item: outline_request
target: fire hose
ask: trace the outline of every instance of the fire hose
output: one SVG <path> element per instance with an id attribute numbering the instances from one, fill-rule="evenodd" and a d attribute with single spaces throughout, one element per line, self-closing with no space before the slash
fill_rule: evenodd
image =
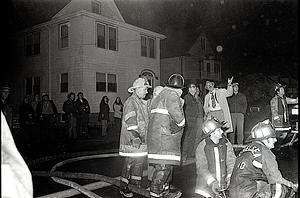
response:
<path id="1" fill-rule="evenodd" d="M 118 154 L 116 153 L 111 153 L 109 154 L 102 154 L 78 157 L 65 160 L 58 163 L 53 166 L 50 171 L 32 171 L 32 175 L 35 176 L 49 176 L 53 179 L 52 180 L 56 182 L 73 188 L 85 195 L 92 198 L 101 198 L 100 196 L 80 185 L 76 183 L 62 178 L 88 179 L 95 180 L 103 181 L 107 183 L 109 183 L 118 187 L 120 187 L 120 181 L 117 179 L 102 175 L 98 174 L 90 173 L 82 173 L 66 172 L 62 172 L 56 171 L 56 169 L 64 165 L 74 162 L 85 160 L 101 158 L 112 157 L 118 156 Z M 129 184 L 128 186 L 129 190 L 130 190 L 135 193 L 146 197 L 150 197 L 149 191 L 137 187 L 133 185 Z M 45 158 L 39 161 L 46 161 L 50 159 L 53 159 L 55 157 L 51 157 L 49 158 Z M 42 196 L 43 198 L 50 197 L 52 196 Z M 38 159 L 36 161 L 30 165 L 37 163 Z"/>

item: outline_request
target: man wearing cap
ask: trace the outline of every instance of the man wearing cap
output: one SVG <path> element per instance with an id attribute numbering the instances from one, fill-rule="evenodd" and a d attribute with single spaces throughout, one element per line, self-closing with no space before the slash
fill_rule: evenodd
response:
<path id="1" fill-rule="evenodd" d="M 10 89 L 9 86 L 2 86 L 1 89 L 1 98 L 0 102 L 1 106 L 1 110 L 6 118 L 7 122 L 9 127 L 12 127 L 12 109 L 8 104 L 8 98 L 10 93 Z"/>
<path id="2" fill-rule="evenodd" d="M 271 109 L 272 124 L 274 125 L 277 136 L 279 139 L 278 143 L 274 145 L 276 148 L 280 148 L 280 146 L 283 140 L 287 135 L 288 131 L 292 128 L 291 127 L 289 120 L 288 108 L 288 104 L 297 104 L 298 102 L 298 98 L 294 99 L 285 96 L 285 93 L 284 86 L 278 83 L 275 87 L 274 92 L 275 90 L 275 96 L 271 99 L 270 103 Z"/>
<path id="3" fill-rule="evenodd" d="M 204 138 L 199 144 L 196 151 L 196 163 L 197 175 L 196 186 L 195 191 L 196 197 L 215 197 L 221 193 L 225 193 L 225 190 L 229 187 L 230 178 L 236 158 L 233 149 L 232 145 L 229 141 L 225 136 L 222 128 L 223 124 L 217 120 L 213 118 L 214 119 L 208 119 L 203 123 L 202 128 L 204 134 Z"/>
<path id="4" fill-rule="evenodd" d="M 250 142 L 239 154 L 235 163 L 229 187 L 229 193 L 230 197 L 241 197 L 245 198 L 262 197 L 291 197 L 287 194 L 291 193 L 291 189 L 296 191 L 298 187 L 298 184 L 294 184 L 290 181 L 283 178 L 281 172 L 279 171 L 277 162 L 275 156 L 270 149 L 274 148 L 274 145 L 277 140 L 276 139 L 275 131 L 269 120 L 266 120 L 255 125 L 251 130 L 251 134 L 247 141 Z"/>
<path id="5" fill-rule="evenodd" d="M 173 198 L 180 197 L 182 193 L 175 188 L 173 193 L 169 187 L 169 183 L 172 179 L 172 168 L 176 165 L 180 165 L 181 159 L 181 140 L 185 123 L 185 119 L 183 109 L 184 100 L 180 98 L 184 84 L 184 78 L 179 74 L 173 74 L 168 78 L 168 82 L 161 92 L 152 100 L 150 108 L 150 115 L 147 139 L 148 143 L 148 162 L 150 166 L 154 167 L 154 170 L 150 186 L 150 197 L 171 197 Z"/>
<path id="6" fill-rule="evenodd" d="M 244 138 L 244 118 L 246 113 L 247 107 L 247 100 L 245 95 L 244 94 L 239 92 L 239 85 L 236 81 L 235 83 L 232 83 L 233 91 L 233 95 L 230 97 L 228 97 L 228 103 L 231 115 L 233 129 L 233 133 L 227 134 L 229 135 L 229 139 L 233 145 L 234 143 L 235 145 L 235 134 L 237 137 L 237 144 L 243 144 Z"/>
<path id="7" fill-rule="evenodd" d="M 203 109 L 204 109 L 206 119 L 209 118 L 213 117 L 217 118 L 221 122 L 225 121 L 228 129 L 224 132 L 228 133 L 233 132 L 232 124 L 227 98 L 228 97 L 232 96 L 233 92 L 232 84 L 233 76 L 232 78 L 228 78 L 228 84 L 227 89 L 221 88 L 215 88 L 214 86 L 214 82 L 208 81 L 206 81 L 206 83 L 205 88 L 209 91 L 205 96 Z"/>
<path id="8" fill-rule="evenodd" d="M 146 159 L 147 154 L 147 146 L 146 141 L 148 122 L 149 119 L 148 114 L 147 102 L 143 100 L 148 92 L 147 89 L 151 87 L 148 82 L 145 78 L 139 78 L 134 81 L 133 86 L 128 89 L 128 92 L 132 94 L 125 102 L 124 104 L 120 142 L 119 155 L 124 157 L 124 161 L 122 166 L 120 186 L 120 194 L 126 197 L 133 197 L 133 193 L 129 192 L 128 185 L 129 183 L 138 186 L 136 187 L 141 187 L 142 176 L 143 170 L 143 164 Z"/>

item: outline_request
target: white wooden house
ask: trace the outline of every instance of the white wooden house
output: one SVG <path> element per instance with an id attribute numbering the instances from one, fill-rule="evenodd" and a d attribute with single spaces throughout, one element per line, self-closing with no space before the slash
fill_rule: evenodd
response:
<path id="1" fill-rule="evenodd" d="M 125 22 L 116 5 L 113 0 L 71 0 L 66 2 L 62 9 L 57 10 L 52 16 L 42 22 L 33 25 L 18 32 L 15 36 L 17 65 L 16 66 L 18 72 L 14 74 L 12 87 L 13 93 L 11 102 L 17 106 L 25 95 L 30 95 L 48 93 L 60 112 L 62 111 L 62 105 L 66 98 L 68 92 L 83 92 L 91 107 L 91 111 L 95 113 L 99 111 L 99 104 L 102 97 L 106 94 L 110 101 L 111 110 L 115 97 L 120 96 L 123 102 L 129 95 L 127 90 L 135 79 L 142 75 L 146 76 L 153 86 L 160 84 L 160 41 L 166 37 L 161 34 L 131 25 Z M 47 13 L 48 9 L 44 3 L 40 11 Z"/>

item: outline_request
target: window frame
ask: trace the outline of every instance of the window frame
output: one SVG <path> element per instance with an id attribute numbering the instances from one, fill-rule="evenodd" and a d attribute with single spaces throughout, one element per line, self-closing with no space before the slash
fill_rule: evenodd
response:
<path id="1" fill-rule="evenodd" d="M 208 62 L 206 64 L 206 69 L 207 73 L 211 73 L 211 64 L 212 63 Z"/>
<path id="2" fill-rule="evenodd" d="M 95 43 L 97 48 L 105 49 L 111 51 L 118 51 L 118 28 L 114 25 L 105 23 L 98 21 L 96 22 L 95 39 L 96 40 Z M 104 47 L 99 45 L 98 38 L 98 25 L 100 25 L 104 27 Z M 115 49 L 111 48 L 110 40 L 111 42 L 110 35 L 110 29 L 114 29 L 115 31 L 115 39 L 114 41 L 115 45 Z"/>
<path id="3" fill-rule="evenodd" d="M 64 49 L 69 48 L 70 44 L 70 30 L 69 32 L 70 23 L 68 22 L 60 24 L 59 25 L 59 47 L 60 49 Z M 67 36 L 62 38 L 62 27 L 65 26 L 67 27 Z M 64 42 L 63 43 L 63 39 L 66 39 L 67 41 L 67 46 L 63 46 Z"/>
<path id="4" fill-rule="evenodd" d="M 200 37 L 200 46 L 203 51 L 207 50 L 206 49 L 206 38 L 204 37 Z"/>
<path id="5" fill-rule="evenodd" d="M 34 31 L 30 32 L 29 32 L 25 34 L 24 44 L 25 48 L 25 56 L 27 57 L 31 56 L 38 55 L 40 54 L 41 36 L 41 32 L 37 30 Z M 38 42 L 36 42 L 36 38 L 38 34 Z M 28 38 L 30 35 L 31 37 L 30 41 L 27 40 L 29 40 Z"/>
<path id="6" fill-rule="evenodd" d="M 146 57 L 156 59 L 157 55 L 156 44 L 156 39 L 155 37 L 142 34 L 140 36 L 140 40 L 141 46 L 140 44 L 141 55 L 142 57 Z M 151 49 L 151 45 L 150 41 L 153 41 L 153 53 Z M 143 38 L 145 41 L 147 42 L 143 42 Z M 145 47 L 144 45 L 145 43 Z"/>
<path id="7" fill-rule="evenodd" d="M 60 93 L 67 93 L 69 89 L 69 85 L 68 87 L 69 81 L 69 76 L 68 72 L 64 72 L 66 73 L 60 73 Z M 67 75 L 67 82 L 64 82 L 63 84 L 62 79 L 63 76 L 61 75 Z M 66 88 L 62 86 L 65 85 L 66 85 Z"/>
<path id="8" fill-rule="evenodd" d="M 40 94 L 41 81 L 40 78 L 41 80 L 40 76 L 32 76 L 30 77 L 26 77 L 25 80 L 25 94 L 27 95 L 31 95 Z M 30 80 L 31 87 L 30 85 L 30 87 L 26 87 L 28 86 L 28 80 Z M 37 90 L 36 88 L 38 85 L 38 91 L 37 92 L 34 90 Z M 37 78 L 39 83 L 35 83 L 37 82 L 36 80 Z M 30 90 L 29 92 L 27 91 Z"/>
<path id="9" fill-rule="evenodd" d="M 106 92 L 117 93 L 118 89 L 118 76 L 117 74 L 109 73 L 100 72 L 96 72 L 96 92 Z M 98 90 L 97 87 L 98 87 L 97 84 L 98 83 L 104 83 L 100 81 L 98 82 L 97 79 L 97 73 L 100 74 L 105 74 L 105 90 Z M 109 85 L 108 79 L 108 75 L 114 75 L 115 77 L 115 92 L 114 90 L 110 90 Z"/>

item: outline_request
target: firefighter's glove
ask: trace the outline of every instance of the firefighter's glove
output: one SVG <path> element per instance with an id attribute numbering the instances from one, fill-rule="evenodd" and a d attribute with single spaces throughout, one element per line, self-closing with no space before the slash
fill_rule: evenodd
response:
<path id="1" fill-rule="evenodd" d="M 220 188 L 216 179 L 211 185 L 212 190 L 215 194 L 219 194 L 220 192 Z"/>
<path id="2" fill-rule="evenodd" d="M 175 134 L 181 131 L 183 127 L 179 126 L 173 121 L 171 121 L 170 126 L 170 130 L 171 134 Z"/>
<path id="3" fill-rule="evenodd" d="M 139 149 L 141 145 L 141 141 L 140 138 L 134 138 L 132 141 L 132 146 L 138 149 Z"/>
<path id="4" fill-rule="evenodd" d="M 292 187 L 293 191 L 298 192 L 298 184 L 293 184 Z"/>
<path id="5" fill-rule="evenodd" d="M 140 135 L 137 131 L 131 130 L 128 131 L 131 133 L 132 138 L 140 138 Z"/>
<path id="6" fill-rule="evenodd" d="M 226 184 L 226 185 L 225 189 L 228 189 L 230 184 L 230 176 L 227 176 L 225 180 Z"/>

